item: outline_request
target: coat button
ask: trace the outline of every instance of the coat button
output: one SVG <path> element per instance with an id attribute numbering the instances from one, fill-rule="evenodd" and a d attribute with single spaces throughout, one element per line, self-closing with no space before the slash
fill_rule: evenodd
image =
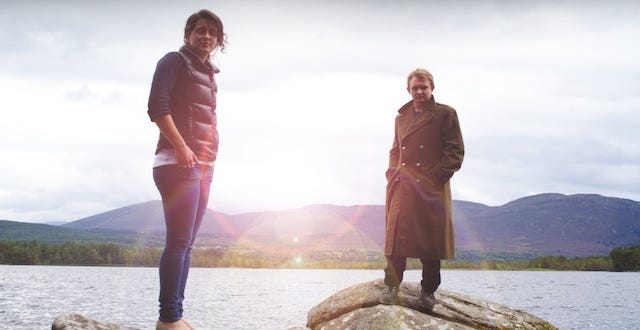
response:
<path id="1" fill-rule="evenodd" d="M 419 183 L 420 181 L 420 179 L 415 179 L 417 180 L 415 181 Z"/>
<path id="2" fill-rule="evenodd" d="M 420 150 L 424 150 L 424 145 L 420 145 L 419 148 Z"/>
<path id="3" fill-rule="evenodd" d="M 397 182 L 401 180 L 399 178 L 395 178 L 396 183 Z"/>
<path id="4" fill-rule="evenodd" d="M 401 166 L 405 166 L 407 164 L 403 162 L 402 164 L 401 162 Z"/>
<path id="5" fill-rule="evenodd" d="M 421 164 L 419 161 L 417 164 L 416 162 L 416 167 L 420 167 L 421 165 Z"/>
<path id="6" fill-rule="evenodd" d="M 402 146 L 401 149 L 404 150 L 407 148 L 404 146 Z"/>

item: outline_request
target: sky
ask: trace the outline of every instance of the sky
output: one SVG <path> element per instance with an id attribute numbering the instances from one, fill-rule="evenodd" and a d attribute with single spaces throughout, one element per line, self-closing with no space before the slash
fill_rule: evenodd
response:
<path id="1" fill-rule="evenodd" d="M 639 1 L 333 1 L 329 0 L 205 1 L 54 1 L 4 0 L 0 14 L 0 154 L 0 219 L 27 222 L 73 221 L 124 206 L 160 199 L 152 178 L 152 162 L 159 130 L 146 114 L 150 83 L 158 59 L 181 46 L 186 17 L 204 7 L 222 18 L 229 43 L 224 53 L 215 53 L 214 62 L 220 67 L 217 117 L 221 139 L 209 207 L 228 214 L 294 208 L 312 204 L 384 204 L 386 170 L 397 109 L 411 99 L 406 89 L 406 75 L 421 66 L 435 75 L 435 101 L 452 106 L 458 113 L 466 149 L 464 163 L 452 180 L 453 198 L 495 206 L 534 194 L 550 192 L 568 194 L 591 193 L 640 201 L 640 19 Z"/>

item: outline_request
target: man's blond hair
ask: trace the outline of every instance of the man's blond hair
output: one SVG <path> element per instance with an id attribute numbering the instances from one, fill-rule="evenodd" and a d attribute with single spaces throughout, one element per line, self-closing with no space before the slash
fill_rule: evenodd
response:
<path id="1" fill-rule="evenodd" d="M 409 84 L 412 78 L 424 79 L 428 79 L 429 80 L 431 85 L 431 89 L 435 89 L 433 76 L 428 70 L 421 68 L 417 68 L 408 75 L 407 80 L 407 89 L 409 86 Z"/>

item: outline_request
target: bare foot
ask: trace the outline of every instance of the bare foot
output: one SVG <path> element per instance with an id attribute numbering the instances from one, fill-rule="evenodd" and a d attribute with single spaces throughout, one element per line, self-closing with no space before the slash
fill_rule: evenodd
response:
<path id="1" fill-rule="evenodd" d="M 195 330 L 195 326 L 194 328 L 186 319 L 182 318 L 181 321 L 191 330 Z"/>
<path id="2" fill-rule="evenodd" d="M 156 324 L 156 330 L 191 330 L 191 328 L 189 327 L 181 320 L 173 322 L 163 322 L 158 320 Z"/>

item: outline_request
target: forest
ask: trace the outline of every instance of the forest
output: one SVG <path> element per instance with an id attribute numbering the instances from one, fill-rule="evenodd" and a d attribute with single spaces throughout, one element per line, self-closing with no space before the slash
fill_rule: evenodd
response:
<path id="1" fill-rule="evenodd" d="M 68 243 L 57 245 L 40 244 L 34 241 L 28 242 L 0 241 L 0 264 L 19 265 L 81 265 L 104 266 L 156 266 L 163 250 L 158 248 L 124 248 L 116 244 L 88 243 Z M 192 267 L 284 268 L 351 269 L 384 269 L 385 261 L 383 256 L 375 252 L 355 250 L 343 251 L 324 251 L 302 254 L 292 251 L 270 254 L 250 250 L 211 248 L 195 248 L 192 257 Z M 538 256 L 525 260 L 511 260 L 503 258 L 480 260 L 469 260 L 459 259 L 445 260 L 442 265 L 444 269 L 511 270 L 549 270 L 598 271 L 640 271 L 640 246 L 618 247 L 612 250 L 609 256 L 599 256 L 580 258 L 572 258 L 561 256 Z M 419 260 L 410 258 L 407 268 L 416 269 L 421 267 Z"/>

